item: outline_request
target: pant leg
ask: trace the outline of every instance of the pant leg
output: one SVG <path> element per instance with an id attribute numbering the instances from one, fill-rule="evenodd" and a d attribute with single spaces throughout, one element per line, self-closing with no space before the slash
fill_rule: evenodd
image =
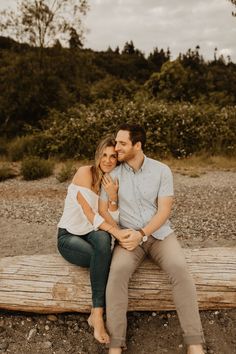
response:
<path id="1" fill-rule="evenodd" d="M 71 234 L 65 229 L 59 229 L 58 234 L 58 250 L 65 259 L 71 263 L 83 267 L 88 267 L 90 270 L 90 277 L 92 292 L 92 297 L 93 307 L 105 307 L 105 291 L 111 257 L 111 245 L 110 236 L 108 233 L 101 231 L 93 231 L 86 235 L 80 236 Z"/>
<path id="2" fill-rule="evenodd" d="M 111 258 L 111 236 L 107 232 L 99 230 L 101 231 L 94 231 L 90 233 L 87 237 L 88 241 L 92 246 L 94 251 L 91 258 L 90 265 L 90 277 L 92 288 L 92 293 L 93 307 L 105 307 L 105 293 L 110 266 Z"/>
<path id="3" fill-rule="evenodd" d="M 91 258 L 93 253 L 93 249 L 92 245 L 87 242 L 83 236 L 74 235 L 70 233 L 65 229 L 59 229 L 58 232 L 58 242 L 57 246 L 60 253 L 67 261 L 78 266 L 85 267 L 89 268 L 90 266 Z"/>
<path id="4" fill-rule="evenodd" d="M 130 277 L 145 257 L 145 252 L 141 247 L 137 247 L 134 251 L 128 251 L 117 244 L 114 249 L 106 292 L 106 305 L 107 327 L 110 337 L 110 347 L 125 347 L 126 332 L 127 326 L 127 320 L 126 316 L 128 305 L 128 285 Z"/>
<path id="5" fill-rule="evenodd" d="M 172 287 L 173 297 L 183 334 L 184 340 L 187 345 L 192 344 L 199 344 L 204 342 L 204 338 L 202 328 L 198 307 L 196 290 L 193 279 L 188 270 L 183 251 L 174 233 L 172 233 L 162 241 L 158 240 L 154 240 L 149 250 L 150 257 L 168 274 Z"/>

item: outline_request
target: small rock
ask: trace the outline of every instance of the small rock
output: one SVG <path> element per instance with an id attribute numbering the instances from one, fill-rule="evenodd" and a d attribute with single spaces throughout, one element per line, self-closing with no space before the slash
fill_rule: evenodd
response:
<path id="1" fill-rule="evenodd" d="M 29 341 L 34 338 L 37 333 L 37 330 L 34 328 L 30 330 L 28 336 L 27 337 L 27 341 Z"/>
<path id="2" fill-rule="evenodd" d="M 52 343 L 50 341 L 46 341 L 42 343 L 41 346 L 43 349 L 50 349 L 52 347 Z"/>
<path id="3" fill-rule="evenodd" d="M 44 327 L 46 331 L 47 331 L 51 328 L 47 325 L 44 326 L 46 327 Z"/>
<path id="4" fill-rule="evenodd" d="M 49 315 L 48 314 L 47 319 L 52 322 L 56 322 L 58 320 L 57 316 L 53 315 Z"/>
<path id="5" fill-rule="evenodd" d="M 0 343 L 0 350 L 6 350 L 8 348 L 9 344 L 8 342 L 2 342 L 4 343 Z"/>
<path id="6" fill-rule="evenodd" d="M 156 312 L 152 312 L 152 316 L 155 317 L 157 316 Z"/>
<path id="7" fill-rule="evenodd" d="M 73 321 L 69 320 L 67 322 L 66 320 L 66 324 L 69 326 L 67 327 L 73 327 L 74 323 Z"/>
<path id="8" fill-rule="evenodd" d="M 86 330 L 88 329 L 88 323 L 86 322 L 82 322 L 80 326 L 82 326 L 80 327 Z"/>
<path id="9" fill-rule="evenodd" d="M 79 329 L 78 324 L 76 324 L 73 329 L 73 332 L 78 332 Z"/>

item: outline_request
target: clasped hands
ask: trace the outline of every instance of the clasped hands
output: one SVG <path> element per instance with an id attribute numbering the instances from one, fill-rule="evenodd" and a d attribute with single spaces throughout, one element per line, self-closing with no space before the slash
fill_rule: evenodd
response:
<path id="1" fill-rule="evenodd" d="M 121 246 L 129 251 L 131 251 L 135 249 L 140 243 L 142 239 L 142 236 L 140 232 L 132 229 L 123 229 L 118 231 L 116 239 L 117 238 L 119 242 L 119 243 Z"/>

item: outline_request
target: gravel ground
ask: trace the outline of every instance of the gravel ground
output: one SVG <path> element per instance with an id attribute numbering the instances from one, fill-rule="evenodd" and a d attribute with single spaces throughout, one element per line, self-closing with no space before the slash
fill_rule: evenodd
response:
<path id="1" fill-rule="evenodd" d="M 56 226 L 61 214 L 66 193 L 67 183 L 60 183 L 53 177 L 37 181 L 27 182 L 18 178 L 0 183 L 1 202 L 0 207 L 0 220 L 2 235 L 0 257 L 19 255 L 46 254 L 56 252 Z M 234 201 L 236 194 L 236 172 L 209 171 L 195 178 L 178 174 L 174 174 L 176 200 L 171 220 L 181 243 L 185 247 L 199 247 L 236 246 L 236 236 L 235 219 L 236 213 Z M 93 354 L 106 352 L 103 346 L 96 343 L 86 322 L 87 316 L 83 314 L 43 315 L 2 312 L 0 314 L 0 352 L 23 354 L 31 353 L 80 354 L 89 353 Z M 185 349 L 182 344 L 181 330 L 175 312 L 160 313 L 134 312 L 129 314 L 128 319 L 129 326 L 127 354 L 152 353 L 158 354 L 169 353 L 185 353 Z M 208 311 L 200 312 L 206 338 L 206 349 L 208 354 L 236 354 L 236 309 L 224 311 Z"/>

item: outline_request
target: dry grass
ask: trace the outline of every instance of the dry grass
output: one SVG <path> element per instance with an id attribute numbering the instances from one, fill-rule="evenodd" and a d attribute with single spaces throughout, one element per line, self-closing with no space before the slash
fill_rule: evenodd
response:
<path id="1" fill-rule="evenodd" d="M 208 171 L 216 170 L 225 171 L 231 171 L 236 172 L 236 157 L 214 156 L 210 156 L 202 154 L 200 155 L 195 155 L 188 158 L 183 159 L 179 159 L 169 158 L 161 161 L 165 163 L 170 166 L 173 171 L 179 173 L 183 175 L 187 175 L 191 177 L 196 178 Z M 63 165 L 67 163 L 71 164 L 75 170 L 84 165 L 90 165 L 94 162 L 90 160 L 79 160 L 58 161 L 54 160 L 55 164 L 54 174 L 57 175 L 61 169 Z M 20 175 L 20 170 L 21 162 L 14 162 L 16 163 L 8 162 L 3 157 L 0 161 L 0 168 L 6 164 L 14 170 L 16 175 Z"/>
<path id="2" fill-rule="evenodd" d="M 207 173 L 205 172 L 214 170 L 229 171 L 236 171 L 236 157 L 214 156 L 209 156 L 205 154 L 200 155 L 194 155 L 189 158 L 179 159 L 170 158 L 162 161 L 171 167 L 173 171 L 180 173 L 184 175 L 188 175 L 192 177 L 198 177 L 202 174 Z"/>

